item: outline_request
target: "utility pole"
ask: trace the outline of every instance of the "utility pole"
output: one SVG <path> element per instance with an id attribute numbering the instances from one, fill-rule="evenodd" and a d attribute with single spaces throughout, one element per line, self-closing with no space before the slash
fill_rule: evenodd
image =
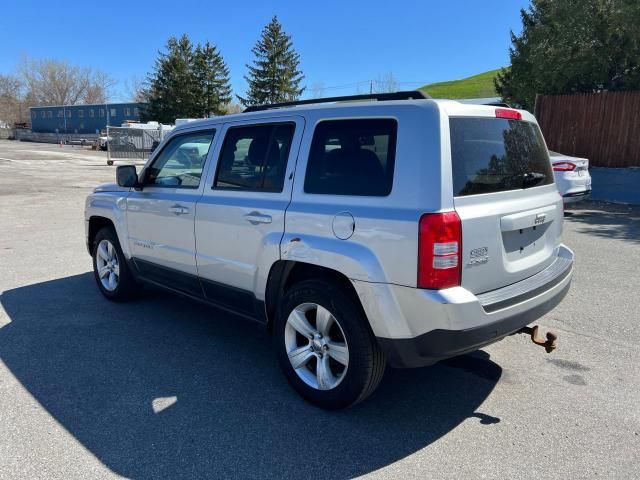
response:
<path id="1" fill-rule="evenodd" d="M 372 94 L 373 86 L 373 82 L 374 81 L 370 80 L 370 92 L 368 93 Z"/>

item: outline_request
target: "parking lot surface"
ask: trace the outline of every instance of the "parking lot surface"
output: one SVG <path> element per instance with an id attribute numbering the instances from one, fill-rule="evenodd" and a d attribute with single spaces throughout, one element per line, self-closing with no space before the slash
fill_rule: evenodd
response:
<path id="1" fill-rule="evenodd" d="M 260 326 L 173 295 L 152 291 L 130 304 L 106 302 L 95 285 L 84 241 L 83 208 L 85 195 L 98 183 L 115 180 L 115 168 L 106 166 L 106 154 L 78 148 L 0 141 L 0 478 L 328 478 L 527 478 L 640 478 L 640 208 L 591 202 L 578 203 L 565 217 L 564 240 L 575 251 L 577 259 L 572 288 L 563 303 L 536 323 L 559 332 L 559 350 L 549 355 L 523 335 L 515 335 L 478 352 L 422 369 L 388 371 L 379 390 L 363 404 L 342 412 L 326 412 L 308 405 L 290 389 L 278 368 L 267 334 Z"/>

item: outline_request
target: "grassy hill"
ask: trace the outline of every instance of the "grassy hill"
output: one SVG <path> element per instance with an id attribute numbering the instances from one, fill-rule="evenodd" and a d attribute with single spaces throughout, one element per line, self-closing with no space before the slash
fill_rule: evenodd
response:
<path id="1" fill-rule="evenodd" d="M 492 70 L 463 79 L 430 84 L 419 88 L 435 98 L 447 98 L 451 99 L 468 98 L 475 98 L 494 97 L 499 95 L 494 90 L 493 80 L 499 70 Z"/>

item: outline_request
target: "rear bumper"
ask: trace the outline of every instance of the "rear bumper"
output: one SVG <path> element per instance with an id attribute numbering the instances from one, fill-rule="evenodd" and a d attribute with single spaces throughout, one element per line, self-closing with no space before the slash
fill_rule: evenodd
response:
<path id="1" fill-rule="evenodd" d="M 539 318 L 553 309 L 564 298 L 571 284 L 567 282 L 556 294 L 528 310 L 507 317 L 495 322 L 463 330 L 449 330 L 437 329 L 414 338 L 398 339 L 378 338 L 379 343 L 385 352 L 390 365 L 399 368 L 409 368 L 429 365 L 441 360 L 471 352 L 500 340 Z"/>
<path id="2" fill-rule="evenodd" d="M 543 271 L 518 283 L 482 294 L 476 295 L 461 287 L 437 291 L 387 285 L 387 291 L 379 285 L 372 287 L 364 287 L 354 282 L 377 339 L 387 356 L 389 364 L 394 367 L 414 367 L 430 365 L 440 360 L 470 352 L 504 338 L 552 310 L 564 297 L 569 289 L 573 271 L 573 252 L 564 245 L 558 248 L 556 260 Z M 374 309 L 369 299 L 378 302 Z"/>
<path id="3" fill-rule="evenodd" d="M 592 190 L 590 189 L 582 191 L 564 194 L 563 197 L 563 203 L 571 203 L 586 199 L 591 196 Z"/>

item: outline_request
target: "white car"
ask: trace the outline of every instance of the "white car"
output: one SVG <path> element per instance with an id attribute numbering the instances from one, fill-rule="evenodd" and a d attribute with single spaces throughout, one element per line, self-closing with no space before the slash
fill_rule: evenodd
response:
<path id="1" fill-rule="evenodd" d="M 592 189 L 592 181 L 588 170 L 589 160 L 585 158 L 574 157 L 551 151 L 549 153 L 553 168 L 556 185 L 562 197 L 565 204 L 575 202 L 589 197 Z"/>

